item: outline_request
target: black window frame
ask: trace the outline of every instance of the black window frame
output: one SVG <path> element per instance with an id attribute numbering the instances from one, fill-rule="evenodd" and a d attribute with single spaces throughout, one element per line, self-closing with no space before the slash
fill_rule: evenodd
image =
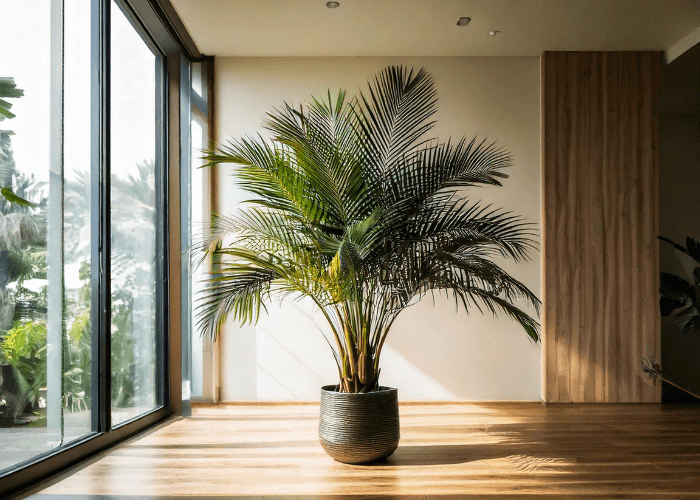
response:
<path id="1" fill-rule="evenodd" d="M 111 368 L 110 364 L 111 306 L 110 266 L 111 262 L 110 136 L 110 32 L 112 0 L 91 0 L 91 209 L 91 319 L 93 328 L 92 339 L 92 432 L 67 444 L 0 471 L 0 498 L 29 491 L 42 481 L 162 421 L 174 413 L 180 413 L 180 391 L 171 386 L 170 368 L 180 364 L 180 341 L 170 349 L 171 335 L 180 336 L 179 326 L 174 334 L 170 329 L 170 304 L 172 291 L 169 281 L 171 260 L 169 203 L 168 199 L 170 176 L 179 174 L 180 165 L 189 165 L 189 159 L 173 158 L 171 144 L 173 138 L 171 131 L 176 130 L 189 140 L 189 124 L 181 124 L 179 114 L 173 108 L 169 66 L 173 62 L 200 60 L 201 56 L 169 0 L 114 0 L 144 41 L 155 54 L 158 62 L 157 75 L 156 127 L 158 131 L 156 145 L 156 258 L 158 263 L 156 273 L 156 352 L 159 358 L 156 373 L 156 408 L 141 415 L 113 426 L 111 422 Z M 176 84 L 190 88 L 189 74 L 183 74 Z M 179 241 L 179 220 L 176 232 Z"/>

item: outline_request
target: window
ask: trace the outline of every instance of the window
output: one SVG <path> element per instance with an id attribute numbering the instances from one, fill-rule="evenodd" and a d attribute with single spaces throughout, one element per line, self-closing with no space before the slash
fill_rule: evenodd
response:
<path id="1" fill-rule="evenodd" d="M 112 424 L 116 425 L 155 408 L 158 404 L 156 383 L 157 363 L 157 292 L 156 273 L 158 264 L 156 255 L 158 215 L 156 205 L 157 149 L 160 137 L 158 95 L 162 58 L 152 51 L 116 4 L 112 7 L 111 26 L 111 296 L 112 317 L 111 338 L 111 384 Z"/>
<path id="2" fill-rule="evenodd" d="M 210 58 L 200 62 L 195 62 L 183 68 L 185 73 L 191 73 L 191 87 L 186 92 L 189 102 L 186 115 L 189 140 L 184 143 L 183 150 L 188 152 L 190 162 L 183 171 L 182 182 L 182 234 L 181 239 L 183 254 L 187 252 L 190 242 L 197 239 L 208 223 L 210 210 L 210 200 L 208 195 L 210 178 L 208 169 L 203 169 L 202 151 L 209 146 L 209 121 L 211 101 L 210 82 L 213 68 Z M 207 262 L 196 268 L 185 262 L 183 268 L 183 283 L 186 288 L 182 296 L 183 324 L 183 400 L 216 401 L 217 346 L 213 345 L 210 338 L 201 336 L 196 326 L 196 320 L 192 306 L 202 286 Z"/>
<path id="3" fill-rule="evenodd" d="M 0 73 L 13 117 L 4 119 L 0 126 L 0 184 L 7 194 L 0 199 L 0 412 L 0 470 L 9 468 L 45 452 L 63 447 L 92 432 L 91 402 L 92 368 L 91 294 L 90 112 L 90 2 L 84 0 L 68 2 L 3 2 L 0 6 L 0 18 L 7 20 L 0 31 L 0 46 L 3 52 Z M 30 25 L 32 36 L 26 36 Z"/>
<path id="4" fill-rule="evenodd" d="M 184 46 L 161 21 L 162 13 L 151 0 L 38 0 L 34 2 L 0 2 L 0 194 L 0 497 L 60 468 L 62 456 L 80 457 L 123 438 L 169 415 L 165 370 L 167 283 L 166 204 L 165 196 L 167 63 L 171 54 L 178 65 L 185 57 Z"/>

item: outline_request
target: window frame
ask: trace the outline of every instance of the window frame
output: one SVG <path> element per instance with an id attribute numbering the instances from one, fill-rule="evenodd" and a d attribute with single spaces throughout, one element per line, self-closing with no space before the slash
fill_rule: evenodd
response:
<path id="1" fill-rule="evenodd" d="M 180 124 L 179 109 L 181 105 L 172 95 L 174 88 L 192 86 L 188 74 L 173 78 L 172 67 L 176 61 L 179 68 L 182 61 L 198 60 L 201 56 L 169 0 L 114 0 L 141 37 L 157 57 L 156 86 L 157 139 L 156 144 L 156 261 L 156 353 L 158 357 L 156 372 L 156 407 L 150 411 L 114 426 L 111 425 L 111 364 L 110 359 L 111 293 L 110 270 L 111 258 L 110 135 L 110 32 L 112 0 L 91 0 L 91 178 L 91 263 L 92 378 L 92 432 L 67 444 L 0 471 L 0 497 L 26 492 L 42 481 L 148 428 L 181 411 L 181 387 L 174 387 L 171 368 L 179 367 L 181 361 L 179 313 L 176 307 L 172 323 L 169 303 L 180 304 L 179 286 L 172 286 L 171 265 L 180 271 L 180 260 L 173 257 L 179 252 L 180 220 L 173 220 L 169 202 L 170 182 L 179 183 L 181 156 L 177 157 L 172 146 L 175 131 L 177 138 L 189 131 L 189 124 Z M 175 235 L 177 244 L 170 245 L 171 231 Z M 189 159 L 183 159 L 182 165 L 189 165 Z"/>
<path id="2" fill-rule="evenodd" d="M 102 377 L 109 380 L 106 389 L 107 400 L 100 400 L 99 412 L 104 412 L 105 425 L 103 432 L 109 432 L 169 406 L 168 381 L 166 376 L 168 324 L 168 278 L 169 242 L 167 237 L 168 231 L 167 174 L 168 157 L 167 144 L 168 139 L 167 114 L 167 57 L 142 24 L 126 0 L 113 0 L 156 59 L 156 137 L 154 165 L 155 173 L 155 246 L 156 250 L 155 325 L 155 368 L 156 402 L 153 409 L 115 424 L 112 421 L 111 388 L 111 377 Z M 93 160 L 93 168 L 101 167 L 100 177 L 110 181 L 101 183 L 103 189 L 102 193 L 93 192 L 93 196 L 100 196 L 101 203 L 99 208 L 103 215 L 99 218 L 102 234 L 93 234 L 93 246 L 102 246 L 100 253 L 100 267 L 103 273 L 102 283 L 106 288 L 100 291 L 100 301 L 99 310 L 106 312 L 109 317 L 104 319 L 106 326 L 96 329 L 93 325 L 93 340 L 98 336 L 100 343 L 111 343 L 111 263 L 112 259 L 111 246 L 111 149 L 108 142 L 100 166 Z M 108 49 L 102 57 L 110 66 L 104 80 L 109 85 L 111 78 L 111 58 Z M 108 136 L 112 118 L 108 116 L 109 122 L 101 124 L 103 136 Z M 104 373 L 111 374 L 111 356 L 106 356 Z M 103 42 L 109 48 L 110 37 Z M 107 95 L 111 93 L 108 88 Z"/>
<path id="3" fill-rule="evenodd" d="M 192 156 L 192 120 L 197 119 L 207 129 L 203 137 L 203 144 L 205 148 L 209 146 L 213 138 L 214 122 L 213 103 L 214 83 L 214 57 L 204 56 L 200 59 L 189 61 L 182 68 L 182 74 L 188 76 L 189 85 L 181 87 L 182 99 L 182 149 L 183 163 L 180 198 L 183 204 L 181 211 L 181 246 L 184 255 L 187 251 L 190 242 L 196 235 L 192 228 L 192 223 L 210 223 L 210 214 L 205 213 L 203 221 L 192 221 L 192 172 L 195 167 L 191 164 Z M 182 291 L 181 296 L 182 317 L 182 375 L 183 383 L 187 382 L 190 388 L 189 397 L 183 397 L 183 415 L 191 413 L 192 403 L 218 403 L 218 366 L 214 352 L 219 348 L 218 343 L 213 343 L 210 371 L 200 373 L 202 378 L 210 380 L 204 385 L 206 394 L 194 395 L 193 380 L 194 356 L 203 356 L 203 351 L 194 353 L 192 337 L 199 334 L 193 327 L 193 306 L 195 299 L 192 293 L 192 288 L 194 277 L 190 262 L 183 260 L 181 274 Z M 207 168 L 203 174 L 204 206 L 211 208 L 215 190 L 214 182 L 215 176 Z M 192 66 L 194 62 L 201 63 L 201 96 L 194 89 L 192 83 Z M 209 264 L 208 260 L 201 264 L 206 268 Z"/>

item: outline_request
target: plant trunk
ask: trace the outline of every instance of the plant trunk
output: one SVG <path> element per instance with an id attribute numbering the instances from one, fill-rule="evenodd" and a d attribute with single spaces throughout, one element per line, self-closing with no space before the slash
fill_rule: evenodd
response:
<path id="1" fill-rule="evenodd" d="M 349 359 L 345 358 L 344 366 L 345 364 L 344 372 L 339 385 L 339 392 L 350 393 L 365 393 L 378 390 L 379 383 L 379 369 L 375 373 L 373 360 L 364 353 L 361 353 L 353 366 Z"/>
<path id="2" fill-rule="evenodd" d="M 347 393 L 367 393 L 379 390 L 379 367 L 378 358 L 381 348 L 377 346 L 376 339 L 379 333 L 371 331 L 372 321 L 372 307 L 362 308 L 362 302 L 346 301 L 336 312 L 342 326 L 338 329 L 344 341 L 338 340 L 339 353 L 338 366 L 340 374 L 340 381 L 337 387 L 338 392 Z"/>

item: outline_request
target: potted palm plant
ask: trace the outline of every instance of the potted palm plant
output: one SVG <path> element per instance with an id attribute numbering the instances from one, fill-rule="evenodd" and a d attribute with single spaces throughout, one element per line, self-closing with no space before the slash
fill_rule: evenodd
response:
<path id="1" fill-rule="evenodd" d="M 539 323 L 516 303 L 531 304 L 539 315 L 540 300 L 523 284 L 506 273 L 491 258 L 497 256 L 523 261 L 535 247 L 536 235 L 533 227 L 514 214 L 472 201 L 468 187 L 483 185 L 499 186 L 512 162 L 510 154 L 495 145 L 466 139 L 443 142 L 428 137 L 438 105 L 433 77 L 427 71 L 389 66 L 369 84 L 369 91 L 349 99 L 343 90 L 335 97 L 313 99 L 300 109 L 287 104 L 269 114 L 264 126 L 273 139 L 251 138 L 230 141 L 205 152 L 207 166 L 232 163 L 239 187 L 252 196 L 235 214 L 213 215 L 210 227 L 192 249 L 201 261 L 210 255 L 214 269 L 198 301 L 198 328 L 215 338 L 228 316 L 241 323 L 256 322 L 265 304 L 275 297 L 302 296 L 312 300 L 329 323 L 329 344 L 338 369 L 338 383 L 321 388 L 320 444 L 339 462 L 362 463 L 388 456 L 398 447 L 399 431 L 397 389 L 380 386 L 380 358 L 387 336 L 400 312 L 429 292 L 444 292 L 465 308 L 504 314 L 518 322 L 533 341 L 539 341 Z"/>

